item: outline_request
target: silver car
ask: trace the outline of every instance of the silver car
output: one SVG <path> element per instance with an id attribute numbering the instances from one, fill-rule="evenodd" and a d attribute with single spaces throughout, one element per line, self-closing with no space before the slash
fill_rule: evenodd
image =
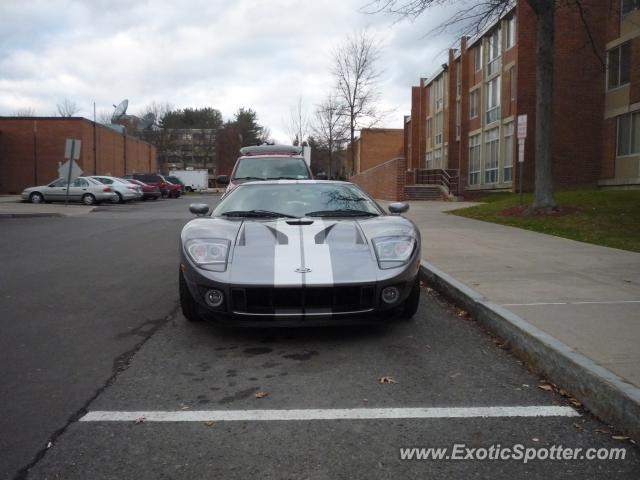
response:
<path id="1" fill-rule="evenodd" d="M 78 177 L 69 184 L 69 201 L 77 202 L 81 202 L 86 205 L 92 205 L 103 202 L 112 202 L 118 198 L 111 186 L 105 185 L 89 177 Z M 59 179 L 47 185 L 31 187 L 24 190 L 21 195 L 23 200 L 33 203 L 54 202 L 64 202 L 67 194 L 67 179 Z"/>
<path id="2" fill-rule="evenodd" d="M 419 270 L 421 245 L 420 234 L 414 223 L 400 215 L 408 209 L 406 202 L 389 205 L 390 215 L 385 212 L 357 186 L 347 182 L 282 180 L 244 183 L 225 196 L 209 217 L 207 204 L 192 204 L 189 210 L 200 216 L 186 224 L 181 233 L 179 291 L 183 314 L 189 320 L 197 320 L 204 316 L 238 325 L 310 325 L 374 319 L 388 321 L 393 318 L 411 318 L 417 310 L 420 296 Z"/>
<path id="3" fill-rule="evenodd" d="M 122 203 L 133 200 L 138 200 L 142 199 L 142 188 L 138 185 L 131 183 L 126 180 L 115 177 L 103 175 L 99 175 L 90 177 L 105 185 L 110 185 L 113 189 L 118 198 L 114 201 L 118 203 Z"/>

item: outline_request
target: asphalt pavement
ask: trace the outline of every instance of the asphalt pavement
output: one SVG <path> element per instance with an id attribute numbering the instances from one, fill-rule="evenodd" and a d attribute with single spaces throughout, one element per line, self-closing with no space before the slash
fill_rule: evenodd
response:
<path id="1" fill-rule="evenodd" d="M 0 431 L 0 471 L 2 478 L 150 478 L 443 478 L 639 478 L 640 456 L 637 448 L 587 413 L 572 409 L 571 403 L 553 391 L 491 337 L 430 290 L 424 288 L 420 309 L 412 321 L 379 326 L 300 329 L 234 329 L 186 322 L 177 308 L 177 234 L 190 216 L 186 206 L 193 198 L 99 208 L 86 215 L 66 218 L 1 218 L 0 254 L 3 261 L 0 352 L 2 376 Z M 525 446 L 529 447 L 624 448 L 625 460 L 536 460 L 531 462 L 491 460 L 401 460 L 401 447 L 452 447 L 455 443 L 477 448 Z M 315 410 L 313 419 L 275 420 L 268 415 L 305 411 Z M 154 412 L 173 412 L 178 420 L 169 422 L 154 421 Z M 355 412 L 380 412 L 389 418 L 356 418 Z M 106 421 L 84 421 L 94 412 L 107 412 Z M 478 410 L 497 412 L 494 418 L 472 413 Z M 118 415 L 134 413 L 135 420 L 119 421 Z M 565 414 L 542 414 L 559 406 Z M 523 416 L 519 411 L 537 412 L 540 416 Z M 249 419 L 232 420 L 235 414 Z"/>

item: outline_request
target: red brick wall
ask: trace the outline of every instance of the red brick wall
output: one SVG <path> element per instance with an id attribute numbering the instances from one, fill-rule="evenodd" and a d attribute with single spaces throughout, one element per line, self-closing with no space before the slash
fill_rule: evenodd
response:
<path id="1" fill-rule="evenodd" d="M 356 184 L 371 196 L 376 199 L 395 201 L 404 200 L 404 189 L 406 181 L 407 162 L 403 157 L 390 160 L 378 166 L 363 172 L 350 178 L 350 181 Z"/>
<path id="2" fill-rule="evenodd" d="M 360 173 L 383 163 L 390 159 L 402 156 L 404 144 L 404 131 L 401 129 L 379 129 L 374 128 L 361 130 L 358 144 L 360 149 Z M 412 145 L 415 145 L 416 141 L 412 141 Z"/>
<path id="3" fill-rule="evenodd" d="M 65 138 L 73 138 L 82 140 L 81 155 L 78 162 L 85 174 L 109 174 L 120 176 L 125 174 L 124 163 L 124 136 L 106 127 L 99 125 L 95 126 L 96 148 L 94 155 L 94 125 L 89 120 L 78 118 L 8 118 L 0 118 L 0 193 L 19 193 L 26 187 L 46 183 L 57 178 L 57 171 L 60 163 L 64 162 Z M 139 172 L 156 171 L 156 148 L 147 143 L 131 137 L 127 137 L 127 173 L 131 173 L 134 169 Z"/>
<path id="4" fill-rule="evenodd" d="M 600 176 L 604 179 L 615 177 L 616 142 L 616 134 L 617 122 L 616 118 L 604 119 L 602 160 Z"/>

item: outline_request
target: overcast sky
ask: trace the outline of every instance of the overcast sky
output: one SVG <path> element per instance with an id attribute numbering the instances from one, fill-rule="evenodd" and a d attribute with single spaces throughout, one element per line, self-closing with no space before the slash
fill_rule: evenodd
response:
<path id="1" fill-rule="evenodd" d="M 381 61 L 384 72 L 381 84 L 383 109 L 394 109 L 383 126 L 401 128 L 403 115 L 410 112 L 410 85 L 434 72 L 445 58 L 443 51 L 453 42 L 452 36 L 424 37 L 424 33 L 447 17 L 447 12 L 435 10 L 413 22 L 399 21 L 385 14 L 369 15 L 361 11 L 368 0 L 227 0 L 136 1 L 124 0 L 0 0 L 0 115 L 10 115 L 20 109 L 33 108 L 37 115 L 53 115 L 59 102 L 66 97 L 82 108 L 78 115 L 92 118 L 94 100 L 98 111 L 113 111 L 112 105 L 128 97 L 130 114 L 140 113 L 150 101 L 167 101 L 179 108 L 211 106 L 219 109 L 226 120 L 241 106 L 256 109 L 260 123 L 269 128 L 277 141 L 287 141 L 286 124 L 290 110 L 300 96 L 310 113 L 332 88 L 332 51 L 349 33 L 366 28 L 379 37 L 384 48 Z"/>

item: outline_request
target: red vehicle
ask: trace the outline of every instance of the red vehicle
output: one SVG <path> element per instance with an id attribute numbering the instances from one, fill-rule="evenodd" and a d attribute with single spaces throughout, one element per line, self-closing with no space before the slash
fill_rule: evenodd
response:
<path id="1" fill-rule="evenodd" d="M 285 145 L 261 145 L 257 146 L 243 147 L 240 151 L 241 155 L 237 160 L 231 175 L 228 179 L 228 185 L 223 197 L 227 195 L 241 183 L 259 180 L 304 180 L 313 179 L 312 173 L 303 156 L 303 151 L 301 147 Z"/>
<path id="2" fill-rule="evenodd" d="M 167 196 L 170 198 L 179 198 L 182 193 L 182 186 L 179 184 L 173 183 L 166 178 L 166 177 L 162 175 L 158 175 L 164 182 L 166 186 L 167 190 Z"/>
<path id="3" fill-rule="evenodd" d="M 128 181 L 135 184 L 140 186 L 142 189 L 143 195 L 142 199 L 145 200 L 149 199 L 156 200 L 161 197 L 161 193 L 159 187 L 157 186 L 147 184 L 139 180 L 133 178 L 129 178 Z"/>

